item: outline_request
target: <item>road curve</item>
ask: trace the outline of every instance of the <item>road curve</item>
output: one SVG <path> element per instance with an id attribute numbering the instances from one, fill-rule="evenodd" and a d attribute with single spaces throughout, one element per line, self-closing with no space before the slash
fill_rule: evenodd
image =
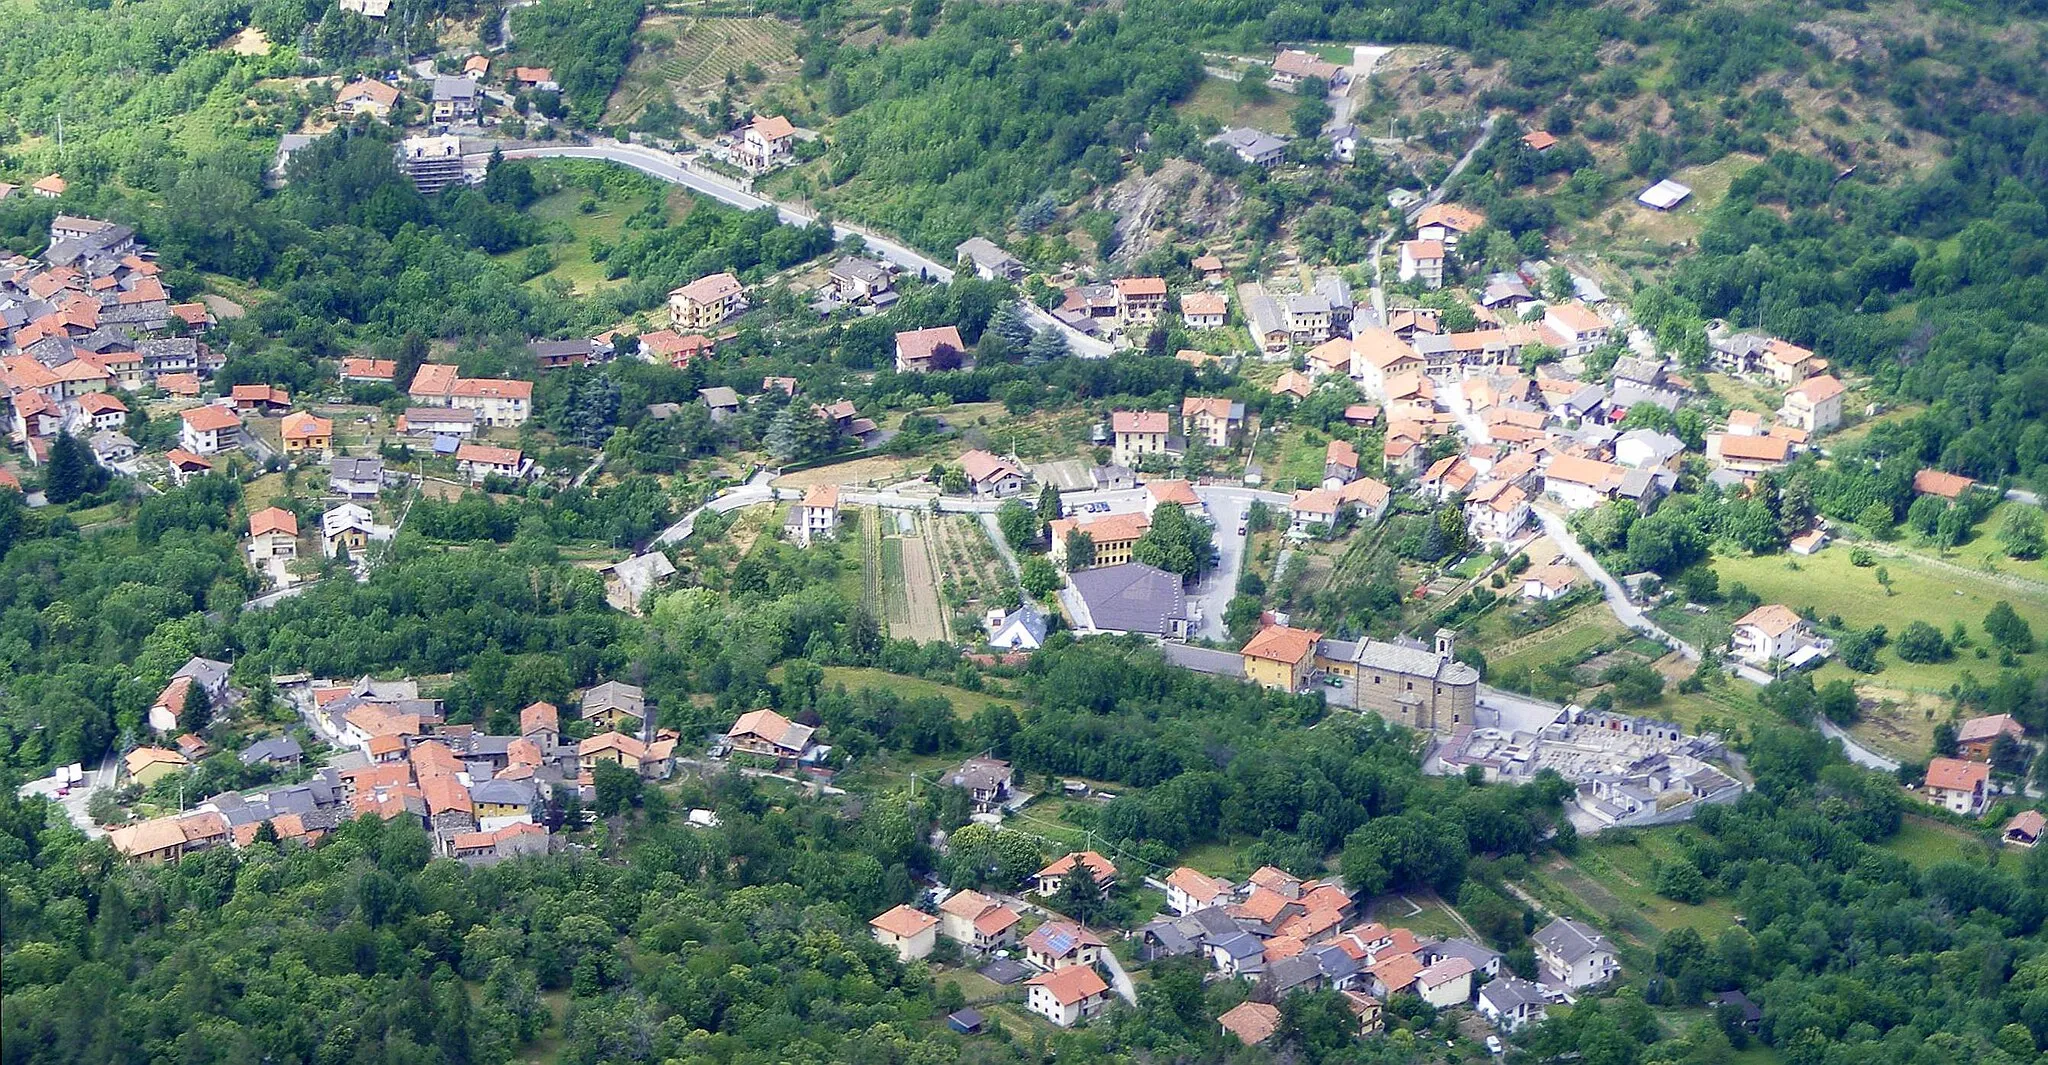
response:
<path id="1" fill-rule="evenodd" d="M 671 152 L 605 139 L 598 139 L 586 144 L 543 145 L 503 149 L 503 156 L 508 159 L 568 158 L 601 160 L 631 167 L 667 182 L 681 185 L 701 194 L 747 211 L 775 207 L 779 218 L 787 224 L 803 226 L 813 224 L 815 216 L 791 206 L 776 202 L 682 167 Z M 943 283 L 950 283 L 954 275 L 953 268 L 924 255 L 899 242 L 858 226 L 836 223 L 832 226 L 837 239 L 860 235 L 869 249 L 903 270 Z"/>

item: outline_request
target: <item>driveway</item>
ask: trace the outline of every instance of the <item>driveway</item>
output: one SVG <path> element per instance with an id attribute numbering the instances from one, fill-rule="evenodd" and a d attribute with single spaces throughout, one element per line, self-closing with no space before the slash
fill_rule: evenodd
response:
<path id="1" fill-rule="evenodd" d="M 53 776 L 41 777 L 20 787 L 18 794 L 23 796 L 40 795 L 59 805 L 73 824 L 89 838 L 98 838 L 106 835 L 106 831 L 91 820 L 87 810 L 93 794 L 99 790 L 113 788 L 117 781 L 120 762 L 114 750 L 109 749 L 101 763 L 85 775 L 81 782 L 72 788 L 67 796 L 57 795 L 58 783 Z"/>
<path id="2" fill-rule="evenodd" d="M 1601 589 L 1610 611 L 1628 628 L 1658 640 L 1676 650 L 1688 660 L 1698 661 L 1700 652 L 1656 625 L 1632 602 L 1624 589 L 1579 542 L 1562 516 L 1542 508 L 1532 508 L 1551 540 L 1584 572 L 1594 579 Z"/>
<path id="3" fill-rule="evenodd" d="M 1110 950 L 1104 949 L 1098 953 L 1102 963 L 1108 971 L 1111 988 L 1122 999 L 1133 1006 L 1137 1003 L 1134 983 Z M 1046 918 L 1066 920 L 1065 916 L 1029 901 L 1024 897 L 1007 893 L 997 892 L 993 894 L 997 901 L 1021 912 L 1032 913 Z"/>

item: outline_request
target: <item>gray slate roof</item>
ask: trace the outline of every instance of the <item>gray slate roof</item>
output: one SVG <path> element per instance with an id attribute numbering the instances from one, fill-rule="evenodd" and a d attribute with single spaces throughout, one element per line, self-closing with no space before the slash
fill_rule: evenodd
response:
<path id="1" fill-rule="evenodd" d="M 1567 918 L 1559 917 L 1533 935 L 1536 942 L 1569 965 L 1598 953 L 1612 954 L 1613 950 L 1603 936 Z"/>
<path id="2" fill-rule="evenodd" d="M 1184 589 L 1180 577 L 1141 563 L 1127 563 L 1121 565 L 1084 569 L 1070 575 L 1070 581 L 1086 605 L 1096 628 L 1109 631 L 1165 635 L 1169 633 L 1169 621 L 1187 619 Z"/>

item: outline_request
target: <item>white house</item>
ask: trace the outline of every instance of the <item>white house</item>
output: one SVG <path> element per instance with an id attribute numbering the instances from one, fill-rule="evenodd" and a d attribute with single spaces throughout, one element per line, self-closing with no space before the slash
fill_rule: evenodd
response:
<path id="1" fill-rule="evenodd" d="M 1779 422 L 1800 428 L 1813 437 L 1841 425 L 1845 390 L 1840 380 L 1828 373 L 1805 379 L 1788 391 L 1778 415 Z"/>
<path id="2" fill-rule="evenodd" d="M 1015 940 L 1015 927 L 1021 919 L 1017 913 L 993 899 L 973 890 L 961 890 L 949 895 L 940 906 L 939 934 L 974 950 L 989 951 L 1008 946 Z"/>
<path id="3" fill-rule="evenodd" d="M 1444 275 L 1445 249 L 1443 242 L 1431 240 L 1411 240 L 1402 242 L 1399 249 L 1399 264 L 1398 279 L 1405 282 L 1419 280 L 1427 288 L 1434 289 L 1442 287 Z"/>
<path id="4" fill-rule="evenodd" d="M 816 540 L 835 537 L 839 518 L 839 485 L 816 485 L 809 488 L 797 508 L 792 527 L 796 534 L 794 538 L 801 546 L 808 546 Z"/>
<path id="5" fill-rule="evenodd" d="M 1296 492 L 1289 506 L 1289 536 L 1297 538 L 1328 536 L 1335 528 L 1339 519 L 1342 504 L 1337 491 L 1320 488 Z"/>
<path id="6" fill-rule="evenodd" d="M 1626 473 L 1621 467 L 1605 462 L 1568 455 L 1561 455 L 1554 459 L 1544 473 L 1544 486 L 1546 493 L 1556 498 L 1573 511 L 1595 507 L 1610 501 Z"/>
<path id="7" fill-rule="evenodd" d="M 1015 610 L 996 618 L 990 628 L 989 643 L 996 648 L 1015 651 L 1032 651 L 1042 647 L 1048 630 L 1046 615 L 1027 602 Z"/>
<path id="8" fill-rule="evenodd" d="M 1469 535 L 1485 544 L 1503 544 L 1509 542 L 1527 525 L 1530 515 L 1528 498 L 1521 488 L 1507 481 L 1488 481 L 1466 498 L 1464 506 Z"/>
<path id="9" fill-rule="evenodd" d="M 1108 1004 L 1109 988 L 1091 966 L 1075 966 L 1040 974 L 1028 982 L 1027 1008 L 1059 1027 L 1070 1027 L 1099 1012 Z"/>
<path id="10" fill-rule="evenodd" d="M 1137 467 L 1142 456 L 1165 454 L 1169 429 L 1169 414 L 1163 411 L 1114 411 L 1111 417 L 1113 440 L 1113 461 L 1121 466 Z"/>
<path id="11" fill-rule="evenodd" d="M 1581 303 L 1567 302 L 1552 305 L 1547 309 L 1542 323 L 1547 330 L 1555 335 L 1561 352 L 1567 357 L 1586 354 L 1606 343 L 1611 333 L 1612 324 Z"/>
<path id="12" fill-rule="evenodd" d="M 1730 647 L 1732 654 L 1741 661 L 1761 668 L 1773 661 L 1790 661 L 1805 648 L 1824 644 L 1810 623 L 1788 607 L 1780 604 L 1765 604 L 1754 609 L 1737 620 L 1734 624 Z"/>
<path id="13" fill-rule="evenodd" d="M 1175 869 L 1166 879 L 1166 908 L 1173 913 L 1182 915 L 1230 901 L 1234 893 L 1234 886 L 1227 881 L 1209 876 L 1189 867 L 1184 866 Z"/>
<path id="14" fill-rule="evenodd" d="M 1532 936 L 1535 953 L 1540 966 L 1555 980 L 1572 989 L 1585 988 L 1605 982 L 1619 971 L 1619 961 L 1605 937 L 1568 918 L 1559 917 Z"/>
<path id="15" fill-rule="evenodd" d="M 1514 1032 L 1529 1024 L 1539 1022 L 1547 1018 L 1544 998 L 1538 985 L 1514 976 L 1489 982 L 1479 988 L 1476 1003 L 1478 1012 L 1503 1032 Z"/>
<path id="16" fill-rule="evenodd" d="M 899 905 L 870 920 L 871 931 L 876 941 L 895 950 L 900 960 L 906 962 L 927 957 L 935 947 L 939 919 L 909 906 Z"/>
<path id="17" fill-rule="evenodd" d="M 223 406 L 207 405 L 186 410 L 181 413 L 180 443 L 184 450 L 201 456 L 216 454 L 239 446 L 242 423 L 235 413 Z"/>
<path id="18" fill-rule="evenodd" d="M 1982 814 L 1986 804 L 1990 766 L 1986 763 L 1938 757 L 1930 760 L 1925 777 L 1926 787 L 1931 800 L 1956 814 L 1974 817 Z"/>
<path id="19" fill-rule="evenodd" d="M 970 495 L 979 498 L 1004 498 L 1021 494 L 1025 485 L 1025 473 L 1015 463 L 983 450 L 973 450 L 963 454 L 960 460 L 963 472 L 969 484 Z"/>

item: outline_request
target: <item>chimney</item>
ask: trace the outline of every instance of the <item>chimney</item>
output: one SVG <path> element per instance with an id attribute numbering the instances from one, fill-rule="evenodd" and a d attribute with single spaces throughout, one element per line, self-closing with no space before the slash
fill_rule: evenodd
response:
<path id="1" fill-rule="evenodd" d="M 1434 638 L 1435 652 L 1440 659 L 1447 660 L 1453 656 L 1455 632 L 1447 628 L 1441 628 L 1436 631 Z"/>

